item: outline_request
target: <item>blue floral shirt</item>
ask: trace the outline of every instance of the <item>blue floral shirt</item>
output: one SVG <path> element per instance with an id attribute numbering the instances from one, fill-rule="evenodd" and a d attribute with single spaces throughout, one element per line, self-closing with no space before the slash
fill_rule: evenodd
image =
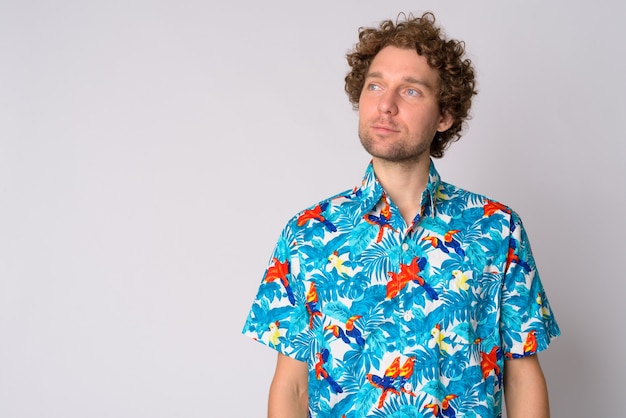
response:
<path id="1" fill-rule="evenodd" d="M 537 353 L 547 347 L 551 339 L 560 334 L 536 269 L 526 233 L 517 214 L 502 204 L 443 182 L 431 161 L 428 185 L 422 196 L 422 210 L 408 226 L 377 180 L 372 165 L 368 167 L 361 186 L 328 199 L 294 216 L 281 233 L 244 327 L 245 334 L 285 355 L 309 363 L 309 410 L 312 417 L 500 417 L 501 413 L 504 361 Z"/>

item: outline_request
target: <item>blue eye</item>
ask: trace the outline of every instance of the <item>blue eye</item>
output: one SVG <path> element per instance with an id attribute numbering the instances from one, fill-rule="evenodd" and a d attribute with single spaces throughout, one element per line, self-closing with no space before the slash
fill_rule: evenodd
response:
<path id="1" fill-rule="evenodd" d="M 407 89 L 406 91 L 409 96 L 419 96 L 420 94 L 418 90 L 414 89 Z"/>
<path id="2" fill-rule="evenodd" d="M 379 90 L 381 88 L 378 85 L 374 84 L 370 84 L 367 86 L 368 90 L 373 91 Z"/>

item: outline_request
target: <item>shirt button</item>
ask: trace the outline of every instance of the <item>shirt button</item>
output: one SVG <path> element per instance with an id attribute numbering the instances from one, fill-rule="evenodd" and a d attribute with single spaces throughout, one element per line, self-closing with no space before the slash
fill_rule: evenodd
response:
<path id="1" fill-rule="evenodd" d="M 407 251 L 409 248 L 409 247 L 408 243 L 403 243 L 402 245 L 402 249 L 403 251 Z"/>
<path id="2" fill-rule="evenodd" d="M 413 318 L 413 316 L 412 311 L 405 311 L 403 316 L 405 321 L 408 322 L 412 320 Z"/>

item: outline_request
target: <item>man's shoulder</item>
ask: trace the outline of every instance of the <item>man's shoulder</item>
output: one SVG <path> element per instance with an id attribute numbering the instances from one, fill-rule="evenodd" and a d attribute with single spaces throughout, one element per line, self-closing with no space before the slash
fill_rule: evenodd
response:
<path id="1" fill-rule="evenodd" d="M 455 212 L 472 211 L 482 212 L 482 215 L 490 215 L 496 213 L 500 213 L 508 217 L 510 216 L 517 217 L 517 215 L 511 207 L 494 198 L 442 181 L 439 187 L 436 198 L 437 204 L 440 208 L 454 210 Z"/>
<path id="2" fill-rule="evenodd" d="M 348 209 L 353 210 L 362 205 L 362 192 L 360 188 L 354 187 L 332 195 L 313 204 L 295 213 L 288 222 L 288 226 L 293 227 L 302 227 L 308 224 L 309 220 L 323 221 L 330 218 L 335 218 L 343 211 Z"/>
<path id="3" fill-rule="evenodd" d="M 443 197 L 447 200 L 465 200 L 471 202 L 481 202 L 492 201 L 495 199 L 492 199 L 483 194 L 472 191 L 455 185 L 444 181 L 441 181 L 439 185 L 438 196 Z"/>

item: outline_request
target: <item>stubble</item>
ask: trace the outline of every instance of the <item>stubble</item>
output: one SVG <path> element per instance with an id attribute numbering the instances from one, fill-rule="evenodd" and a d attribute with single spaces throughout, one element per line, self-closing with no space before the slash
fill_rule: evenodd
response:
<path id="1" fill-rule="evenodd" d="M 396 134 L 383 136 L 372 133 L 368 127 L 359 124 L 359 135 L 360 141 L 365 150 L 373 157 L 389 162 L 398 163 L 407 163 L 421 161 L 425 155 L 429 155 L 432 139 L 424 138 L 412 138 L 404 134 Z"/>

